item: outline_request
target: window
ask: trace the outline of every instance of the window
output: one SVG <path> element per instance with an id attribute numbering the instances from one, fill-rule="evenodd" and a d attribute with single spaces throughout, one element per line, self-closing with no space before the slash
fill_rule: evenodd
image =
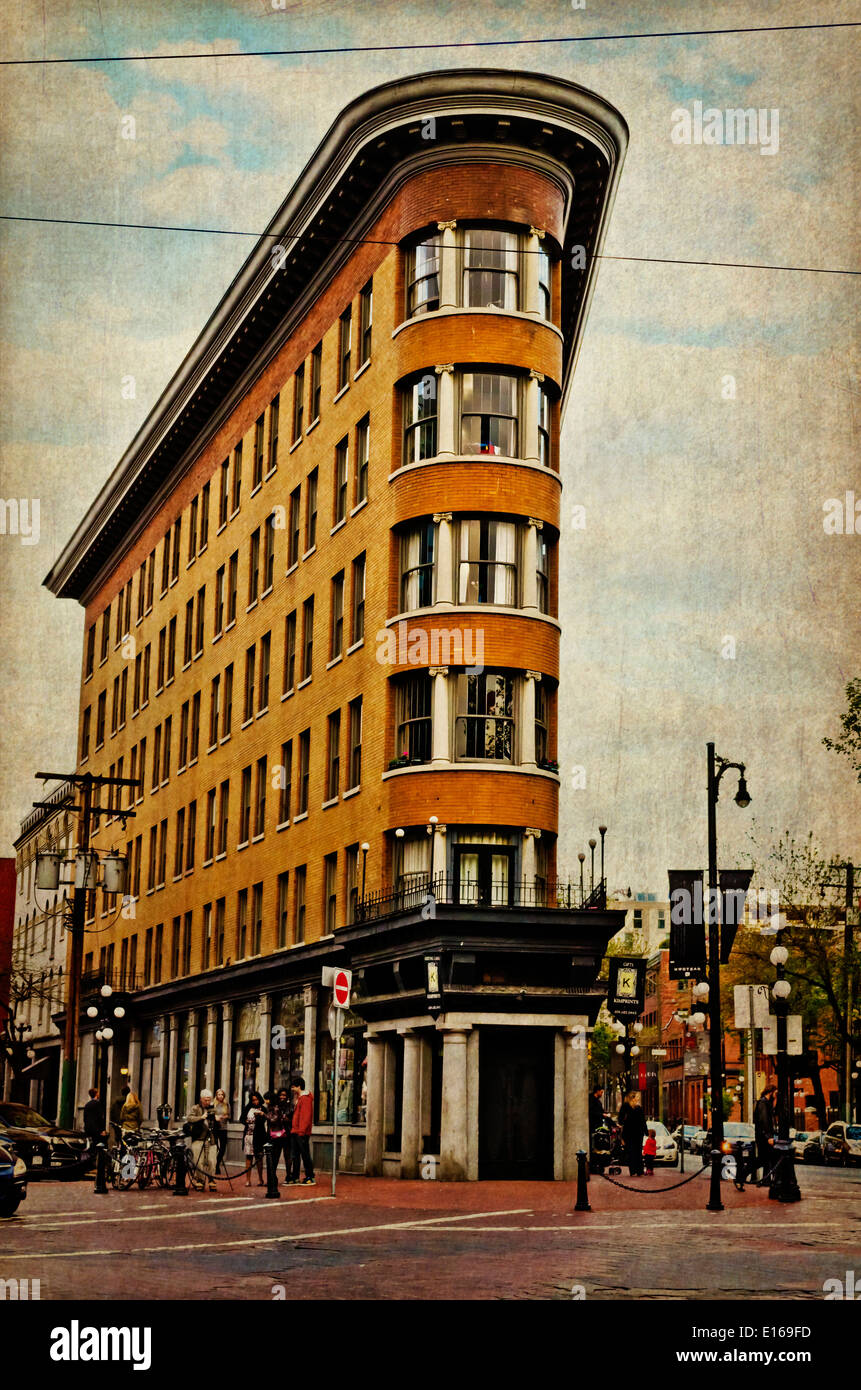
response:
<path id="1" fill-rule="evenodd" d="M 200 719 L 201 701 L 201 692 L 197 691 L 192 698 L 191 707 L 190 734 L 189 763 L 193 764 L 197 760 L 199 752 Z"/>
<path id="2" fill-rule="evenodd" d="M 411 763 L 424 763 L 430 760 L 432 748 L 432 727 L 431 712 L 432 684 L 429 675 L 423 672 L 405 678 L 399 687 L 397 706 L 399 713 L 395 754 L 398 759 L 405 758 Z"/>
<path id="3" fill-rule="evenodd" d="M 257 602 L 259 591 L 260 541 L 260 529 L 259 527 L 251 534 L 249 560 L 249 571 L 248 602 L 249 606 Z"/>
<path id="4" fill-rule="evenodd" d="M 303 431 L 304 409 L 304 363 L 298 367 L 294 377 L 293 420 L 293 443 L 297 443 L 301 439 Z"/>
<path id="5" fill-rule="evenodd" d="M 280 394 L 277 394 L 270 404 L 269 412 L 270 422 L 268 468 L 268 473 L 273 472 L 277 466 L 278 441 L 280 410 Z"/>
<path id="6" fill-rule="evenodd" d="M 248 906 L 248 889 L 243 889 L 238 892 L 237 903 L 236 944 L 236 953 L 237 959 L 243 959 L 247 953 L 247 928 Z"/>
<path id="7" fill-rule="evenodd" d="M 351 346 L 352 330 L 352 307 L 351 305 L 341 314 L 339 323 L 338 391 L 342 389 L 349 383 L 350 377 Z"/>
<path id="8" fill-rule="evenodd" d="M 100 650 L 100 663 L 104 663 L 107 660 L 109 648 L 110 628 L 110 604 L 103 614 L 102 621 L 101 641 Z"/>
<path id="9" fill-rule="evenodd" d="M 516 457 L 518 448 L 517 423 L 518 382 L 515 376 L 498 373 L 464 373 L 462 379 L 461 452 L 465 454 L 489 454 Z"/>
<path id="10" fill-rule="evenodd" d="M 132 783 L 137 782 L 137 769 L 138 749 L 136 744 L 131 750 L 130 761 L 129 776 Z M 133 785 L 128 787 L 128 806 L 131 808 L 134 804 L 137 788 Z"/>
<path id="11" fill-rule="evenodd" d="M 138 588 L 137 615 L 137 622 L 142 621 L 144 615 L 146 592 L 146 561 L 144 561 L 139 571 Z"/>
<path id="12" fill-rule="evenodd" d="M 285 642 L 283 684 L 283 693 L 285 694 L 294 689 L 295 675 L 297 628 L 297 614 L 295 608 L 287 617 L 285 621 Z"/>
<path id="13" fill-rule="evenodd" d="M 305 938 L 306 884 L 306 865 L 296 867 L 295 874 L 294 915 L 294 943 L 303 943 Z"/>
<path id="14" fill-rule="evenodd" d="M 138 835 L 135 840 L 134 865 L 134 870 L 132 880 L 132 891 L 135 898 L 140 897 L 141 883 L 142 841 L 142 835 Z"/>
<path id="15" fill-rule="evenodd" d="M 91 677 L 94 669 L 95 651 L 96 625 L 92 624 L 88 630 L 85 666 L 85 679 Z"/>
<path id="16" fill-rule="evenodd" d="M 326 855 L 324 862 L 325 871 L 324 875 L 325 885 L 324 891 L 325 933 L 330 934 L 334 932 L 336 923 L 337 901 L 337 853 Z"/>
<path id="17" fill-rule="evenodd" d="M 152 609 L 154 601 L 155 577 L 156 553 L 154 549 L 149 556 L 147 576 L 146 609 L 147 614 Z"/>
<path id="18" fill-rule="evenodd" d="M 152 983 L 153 932 L 153 928 L 149 927 L 146 931 L 145 936 L 144 965 L 144 980 L 146 987 Z"/>
<path id="19" fill-rule="evenodd" d="M 281 771 L 279 777 L 279 799 L 278 824 L 284 824 L 289 820 L 292 795 L 292 739 L 281 744 Z"/>
<path id="20" fill-rule="evenodd" d="M 227 623 L 228 627 L 236 621 L 238 573 L 238 551 L 235 551 L 230 557 L 228 569 L 227 612 Z"/>
<path id="21" fill-rule="evenodd" d="M 327 763 L 326 800 L 330 801 L 338 798 L 340 787 L 340 709 L 329 714 L 327 726 Z"/>
<path id="22" fill-rule="evenodd" d="M 287 924 L 289 882 L 289 873 L 285 871 L 278 876 L 277 897 L 277 945 L 279 949 L 287 946 Z"/>
<path id="23" fill-rule="evenodd" d="M 215 917 L 215 962 L 219 967 L 223 964 L 224 956 L 226 901 L 224 897 L 216 900 Z"/>
<path id="24" fill-rule="evenodd" d="M 188 975 L 191 970 L 191 951 L 192 929 L 192 919 L 193 915 L 190 911 L 185 913 L 184 917 L 181 956 L 181 974 Z"/>
<path id="25" fill-rule="evenodd" d="M 545 535 L 540 530 L 537 535 L 537 549 L 536 570 L 538 607 L 540 612 L 549 614 L 549 578 L 548 545 Z"/>
<path id="26" fill-rule="evenodd" d="M 97 749 L 103 745 L 105 740 L 106 708 L 106 701 L 107 697 L 106 690 L 103 690 L 98 697 L 97 706 L 96 731 L 96 741 L 95 745 Z"/>
<path id="27" fill-rule="evenodd" d="M 144 737 L 140 743 L 139 786 L 136 793 L 136 799 L 138 803 L 143 802 L 143 794 L 145 783 L 147 741 Z"/>
<path id="28" fill-rule="evenodd" d="M 223 704 L 222 731 L 222 740 L 230 736 L 232 727 L 232 704 L 234 668 L 232 662 L 225 668 L 224 679 Z"/>
<path id="29" fill-rule="evenodd" d="M 173 616 L 168 625 L 167 652 L 167 682 L 173 681 L 175 673 L 177 617 Z"/>
<path id="30" fill-rule="evenodd" d="M 162 782 L 169 780 L 170 770 L 171 749 L 172 717 L 168 716 L 164 722 L 163 753 Z"/>
<path id="31" fill-rule="evenodd" d="M 183 871 L 185 840 L 185 808 L 180 808 L 176 814 L 176 825 L 174 853 L 174 877 L 180 877 Z"/>
<path id="32" fill-rule="evenodd" d="M 263 535 L 263 590 L 264 594 L 273 588 L 274 580 L 275 514 L 270 513 L 264 522 Z"/>
<path id="33" fill-rule="evenodd" d="M 165 535 L 163 543 L 162 560 L 161 589 L 161 597 L 165 595 L 169 586 L 170 568 L 171 533 L 169 528 Z"/>
<path id="34" fill-rule="evenodd" d="M 459 674 L 457 686 L 457 732 L 456 757 L 463 759 L 484 759 L 511 762 L 513 755 L 513 680 L 502 673 L 486 672 L 479 675 Z"/>
<path id="35" fill-rule="evenodd" d="M 314 596 L 312 596 L 303 603 L 303 646 L 302 677 L 303 681 L 310 678 L 312 674 L 313 652 Z"/>
<path id="36" fill-rule="evenodd" d="M 160 822 L 159 831 L 159 839 L 158 862 L 157 879 L 156 888 L 163 888 L 166 878 L 168 824 L 167 817 Z"/>
<path id="37" fill-rule="evenodd" d="M 408 317 L 439 309 L 440 238 L 436 236 L 419 243 L 410 251 L 408 259 L 406 304 Z"/>
<path id="38" fill-rule="evenodd" d="M 158 693 L 163 689 L 165 680 L 166 656 L 167 630 L 164 626 L 159 632 L 157 654 L 156 679 L 156 693 Z"/>
<path id="39" fill-rule="evenodd" d="M 258 688 L 258 715 L 268 709 L 271 655 L 271 633 L 267 633 L 260 639 L 260 654 Z"/>
<path id="40" fill-rule="evenodd" d="M 516 310 L 518 306 L 518 238 L 516 233 L 485 228 L 466 229 L 463 235 L 463 307 L 487 307 Z"/>
<path id="41" fill-rule="evenodd" d="M 119 691 L 119 675 L 114 677 L 112 692 L 111 719 L 111 735 L 113 736 L 117 733 L 118 721 Z"/>
<path id="42" fill-rule="evenodd" d="M 173 529 L 173 544 L 171 570 L 171 580 L 172 582 L 178 579 L 180 570 L 180 556 L 181 540 L 182 520 L 181 516 L 176 519 Z"/>
<path id="43" fill-rule="evenodd" d="M 297 564 L 299 559 L 300 515 L 300 500 L 301 488 L 297 487 L 291 492 L 289 506 L 288 555 L 288 570 Z"/>
<path id="44" fill-rule="evenodd" d="M 471 605 L 484 603 L 515 606 L 517 602 L 517 575 L 516 556 L 517 532 L 515 523 L 473 519 L 460 521 L 460 538 L 458 574 L 458 603 Z"/>
<path id="45" fill-rule="evenodd" d="M 547 760 L 548 753 L 547 718 L 547 689 L 541 681 L 535 681 L 535 746 L 536 762 L 540 765 Z"/>
<path id="46" fill-rule="evenodd" d="M 371 278 L 360 291 L 360 324 L 359 365 L 361 366 L 370 360 L 371 354 L 373 311 L 373 282 Z"/>
<path id="47" fill-rule="evenodd" d="M 311 418 L 312 422 L 316 422 L 320 416 L 322 377 L 322 340 L 314 349 L 311 356 L 311 372 L 310 395 Z"/>
<path id="48" fill-rule="evenodd" d="M 317 507 L 318 471 L 316 467 L 308 476 L 306 486 L 306 526 L 305 547 L 306 553 L 313 549 L 316 543 Z"/>
<path id="49" fill-rule="evenodd" d="M 187 834 L 185 868 L 185 872 L 190 872 L 194 867 L 196 843 L 197 800 L 193 800 L 189 805 L 187 819 Z"/>
<path id="50" fill-rule="evenodd" d="M 252 769 L 250 765 L 242 770 L 241 779 L 240 814 L 239 831 L 239 844 L 243 845 L 250 839 L 251 827 L 251 807 Z"/>
<path id="51" fill-rule="evenodd" d="M 401 584 L 400 611 L 407 612 L 432 605 L 434 600 L 434 560 L 436 527 L 432 521 L 426 521 L 401 534 Z"/>
<path id="52" fill-rule="evenodd" d="M 364 552 L 352 562 L 352 621 L 351 646 L 363 641 L 364 633 L 365 588 L 366 566 L 366 561 Z"/>
<path id="53" fill-rule="evenodd" d="M 124 597 L 124 590 L 120 590 L 117 600 L 115 631 L 115 646 L 119 646 L 123 633 L 123 619 Z"/>
<path id="54" fill-rule="evenodd" d="M 539 452 L 539 462 L 546 467 L 551 467 L 550 442 L 550 398 L 543 385 L 539 384 L 538 395 L 539 410 L 538 417 Z"/>
<path id="55" fill-rule="evenodd" d="M 128 666 L 124 666 L 120 678 L 119 711 L 119 728 L 122 729 L 126 723 L 127 703 Z"/>
<path id="56" fill-rule="evenodd" d="M 258 417 L 255 424 L 253 470 L 252 484 L 253 488 L 260 486 L 263 478 L 264 448 L 265 413 Z"/>
<path id="57" fill-rule="evenodd" d="M 224 614 L 225 580 L 225 566 L 221 566 L 218 570 L 216 576 L 214 595 L 214 637 L 220 636 L 223 632 Z"/>
<path id="58" fill-rule="evenodd" d="M 189 562 L 196 557 L 197 549 L 197 534 L 198 520 L 199 500 L 196 496 L 192 501 L 190 507 L 189 533 L 188 542 L 188 560 Z"/>
<path id="59" fill-rule="evenodd" d="M 211 749 L 217 744 L 218 736 L 220 693 L 220 675 L 215 675 L 211 681 L 210 717 L 209 736 L 209 748 Z"/>
<path id="60" fill-rule="evenodd" d="M 213 859 L 215 851 L 216 811 L 216 789 L 211 789 L 207 795 L 204 854 L 205 862 L 209 862 Z"/>
<path id="61" fill-rule="evenodd" d="M 209 968 L 212 951 L 212 903 L 206 903 L 203 907 L 203 915 L 201 961 L 201 967 L 204 971 Z"/>
<path id="62" fill-rule="evenodd" d="M 233 468 L 231 502 L 231 514 L 235 514 L 239 508 L 241 495 L 242 463 L 243 441 L 240 440 L 234 448 L 233 459 Z"/>
<path id="63" fill-rule="evenodd" d="M 210 483 L 207 481 L 202 490 L 200 504 L 200 522 L 199 551 L 203 551 L 208 544 L 209 513 L 210 499 Z"/>
<path id="64" fill-rule="evenodd" d="M 195 655 L 202 655 L 204 646 L 205 612 L 205 602 L 206 586 L 204 585 L 198 590 L 197 597 L 197 602 L 195 636 Z"/>
<path id="65" fill-rule="evenodd" d="M 184 667 L 190 665 L 193 653 L 194 625 L 194 599 L 190 598 L 186 603 L 185 616 L 185 624 L 183 658 Z"/>
<path id="66" fill-rule="evenodd" d="M 90 739 L 91 715 L 91 707 L 87 706 L 83 713 L 81 736 L 81 761 L 85 761 L 89 757 Z"/>
<path id="67" fill-rule="evenodd" d="M 256 786 L 254 832 L 254 836 L 262 836 L 265 832 L 266 791 L 267 787 L 267 759 L 265 756 L 258 759 L 256 769 Z"/>
<path id="68" fill-rule="evenodd" d="M 135 660 L 133 684 L 132 705 L 133 714 L 139 713 L 140 708 L 142 663 L 142 654 L 138 653 Z"/>
<path id="69" fill-rule="evenodd" d="M 342 655 L 343 643 L 344 593 L 345 576 L 343 569 L 331 580 L 331 623 L 330 646 L 330 661 Z"/>
<path id="70" fill-rule="evenodd" d="M 369 443 L 370 433 L 369 416 L 365 416 L 356 427 L 356 473 L 354 507 L 367 499 L 368 493 L 369 458 Z"/>
<path id="71" fill-rule="evenodd" d="M 155 824 L 150 828 L 149 845 L 149 854 L 148 877 L 147 887 L 148 891 L 154 891 L 156 882 L 157 858 L 157 838 L 158 834 L 157 827 Z"/>
<path id="72" fill-rule="evenodd" d="M 356 922 L 359 893 L 358 882 L 358 875 L 359 845 L 354 845 L 347 848 L 346 853 L 347 923 Z"/>
<path id="73" fill-rule="evenodd" d="M 144 649 L 143 658 L 142 691 L 142 707 L 146 706 L 149 700 L 151 664 L 151 644 L 147 643 Z"/>
<path id="74" fill-rule="evenodd" d="M 246 650 L 244 704 L 243 723 L 253 718 L 254 710 L 255 675 L 256 667 L 256 643 Z"/>
<path id="75" fill-rule="evenodd" d="M 179 771 L 187 767 L 188 755 L 188 741 L 190 710 L 189 701 L 185 701 L 181 708 L 179 739 L 177 765 Z"/>
<path id="76" fill-rule="evenodd" d="M 229 457 L 224 459 L 221 465 L 219 480 L 219 528 L 227 523 L 228 516 L 229 494 Z"/>
<path id="77" fill-rule="evenodd" d="M 228 836 L 229 808 L 229 779 L 222 782 L 220 786 L 219 805 L 219 818 L 217 851 L 219 855 L 226 853 Z"/>
<path id="78" fill-rule="evenodd" d="M 539 291 L 542 316 L 548 320 L 552 320 L 552 296 L 551 292 L 552 278 L 552 269 L 550 257 L 545 250 L 541 249 L 538 253 L 538 271 Z"/>
<path id="79" fill-rule="evenodd" d="M 333 525 L 337 525 L 346 518 L 347 508 L 348 467 L 348 438 L 344 437 L 336 446 L 335 453 L 334 488 L 333 515 Z"/>
<path id="80" fill-rule="evenodd" d="M 307 814 L 308 806 L 310 759 L 310 729 L 306 729 L 299 736 L 298 796 L 297 807 L 297 815 Z"/>
<path id="81" fill-rule="evenodd" d="M 348 789 L 358 787 L 361 782 L 362 726 L 362 696 L 358 696 L 349 703 L 349 748 Z"/>
<path id="82" fill-rule="evenodd" d="M 404 463 L 408 464 L 435 456 L 437 451 L 437 379 L 435 373 L 427 373 L 406 390 L 404 397 Z"/>

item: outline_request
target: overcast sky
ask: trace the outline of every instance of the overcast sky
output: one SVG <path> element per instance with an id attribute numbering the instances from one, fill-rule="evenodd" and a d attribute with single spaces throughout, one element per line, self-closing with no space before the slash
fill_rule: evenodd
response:
<path id="1" fill-rule="evenodd" d="M 861 860 L 861 788 L 844 762 L 821 747 L 823 734 L 836 734 L 846 681 L 861 673 L 861 535 L 826 535 L 823 503 L 861 486 L 858 441 L 858 280 L 847 276 L 663 263 L 671 259 L 857 270 L 858 31 L 820 31 L 274 57 L 18 66 L 1 68 L 2 211 L 7 214 L 260 232 L 343 105 L 371 86 L 428 68 L 490 66 L 544 71 L 587 86 L 619 108 L 632 132 L 605 249 L 602 263 L 563 431 L 562 619 L 564 627 L 559 753 L 563 789 L 559 865 L 570 866 L 598 822 L 607 822 L 609 886 L 666 893 L 666 869 L 705 863 L 705 742 L 748 766 L 751 809 L 736 809 L 731 784 L 718 809 L 722 863 L 743 862 L 750 824 L 816 835 L 827 851 Z M 34 796 L 36 768 L 73 766 L 83 618 L 77 603 L 53 599 L 40 583 L 253 244 L 252 237 L 2 222 L 0 496 L 40 499 L 40 542 L 0 536 L 0 690 L 0 853 L 6 853 Z M 560 0 L 413 3 L 409 0 L 287 0 L 283 11 L 267 0 L 95 0 L 7 0 L 0 53 L 5 58 L 230 52 L 534 38 L 857 20 L 851 3 L 740 0 L 570 4 Z M 706 107 L 778 110 L 779 148 L 673 143 L 673 111 Z M 135 399 L 123 399 L 123 377 L 135 377 Z M 122 139 L 123 118 L 132 115 L 136 139 Z M 573 526 L 573 506 L 585 507 L 585 530 Z"/>

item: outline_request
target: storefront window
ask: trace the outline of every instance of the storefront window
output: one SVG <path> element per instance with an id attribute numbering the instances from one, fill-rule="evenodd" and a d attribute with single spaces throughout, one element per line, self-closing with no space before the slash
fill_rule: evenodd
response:
<path id="1" fill-rule="evenodd" d="M 243 1003 L 236 1011 L 231 1088 L 231 1112 L 234 1119 L 238 1120 L 258 1083 L 260 1018 L 258 1000 Z"/>
<path id="2" fill-rule="evenodd" d="M 279 1030 L 273 1033 L 273 1045 L 271 1057 L 272 1090 L 277 1093 L 283 1086 L 289 1089 L 294 1076 L 304 1076 L 304 1000 L 302 994 L 284 995 L 273 1012 L 273 1026 Z M 310 1085 L 310 1080 L 306 1078 L 306 1085 Z"/>
<path id="3" fill-rule="evenodd" d="M 338 1124 L 364 1125 L 366 1121 L 367 1097 L 365 1084 L 367 1048 L 364 1022 L 349 1010 L 344 1015 L 344 1026 L 338 1050 L 337 1103 Z M 316 1091 L 317 1124 L 333 1124 L 333 1075 L 335 1048 L 328 1029 L 328 1007 L 322 1009 L 318 1025 Z"/>

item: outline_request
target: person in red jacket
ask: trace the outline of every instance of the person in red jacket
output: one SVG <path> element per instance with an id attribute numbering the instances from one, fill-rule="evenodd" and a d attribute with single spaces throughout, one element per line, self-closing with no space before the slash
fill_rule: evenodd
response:
<path id="1" fill-rule="evenodd" d="M 654 1172 L 654 1166 L 657 1149 L 655 1130 L 648 1129 L 646 1138 L 643 1145 L 643 1154 L 646 1176 L 652 1176 Z"/>
<path id="2" fill-rule="evenodd" d="M 291 1088 L 294 1099 L 294 1106 L 291 1130 L 291 1169 L 290 1184 L 315 1185 L 316 1181 L 310 1151 L 310 1137 L 313 1120 L 313 1098 L 311 1093 L 304 1090 L 305 1083 L 303 1077 L 294 1077 Z M 300 1181 L 300 1159 L 306 1176 Z"/>

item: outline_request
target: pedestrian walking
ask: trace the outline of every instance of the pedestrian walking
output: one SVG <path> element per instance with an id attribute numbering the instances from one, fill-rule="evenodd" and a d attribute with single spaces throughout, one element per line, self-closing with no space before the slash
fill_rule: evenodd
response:
<path id="1" fill-rule="evenodd" d="M 112 1103 L 110 1109 L 110 1122 L 112 1142 L 118 1145 L 121 1139 L 121 1117 L 124 1104 L 130 1092 L 130 1087 L 124 1084 L 119 1094 Z"/>
<path id="2" fill-rule="evenodd" d="M 756 1154 L 752 1162 L 753 1166 L 749 1176 L 750 1181 L 755 1181 L 757 1170 L 762 1169 L 762 1174 L 758 1186 L 768 1186 L 770 1171 L 773 1165 L 773 1150 L 775 1125 L 774 1098 L 777 1089 L 775 1084 L 769 1083 L 764 1089 L 755 1107 L 753 1119 L 755 1134 Z"/>
<path id="3" fill-rule="evenodd" d="M 313 1098 L 311 1093 L 305 1091 L 304 1077 L 295 1077 L 291 1087 L 294 1099 L 294 1108 L 291 1125 L 291 1170 L 290 1183 L 294 1185 L 299 1183 L 300 1161 L 305 1174 L 302 1185 L 312 1185 L 316 1183 L 310 1150 L 310 1137 L 313 1121 Z"/>
<path id="4" fill-rule="evenodd" d="M 196 1190 L 203 1190 L 208 1181 L 209 1191 L 216 1191 L 215 1175 L 217 1171 L 218 1155 L 218 1134 L 212 1102 L 212 1092 L 204 1088 L 200 1093 L 198 1102 L 190 1109 L 186 1120 L 192 1141 L 191 1148 L 193 1163 L 191 1181 Z"/>
<path id="5" fill-rule="evenodd" d="M 643 1158 L 646 1176 L 653 1177 L 655 1160 L 657 1149 L 655 1133 L 653 1129 L 649 1129 L 643 1145 Z"/>
<path id="6" fill-rule="evenodd" d="M 622 1140 L 627 1164 L 631 1178 L 642 1176 L 644 1170 L 643 1157 L 643 1143 L 647 1129 L 645 1116 L 643 1112 L 640 1093 L 636 1091 L 630 1091 L 626 1095 L 619 1112 L 618 1121 L 622 1131 Z"/>
<path id="7" fill-rule="evenodd" d="M 267 1141 L 267 1118 L 263 1099 L 259 1092 L 253 1090 L 242 1117 L 244 1126 L 243 1141 L 243 1151 L 246 1163 L 245 1174 L 247 1187 L 251 1186 L 251 1167 L 256 1164 L 258 1175 L 258 1185 L 263 1187 L 263 1154 L 264 1146 Z"/>
<path id="8" fill-rule="evenodd" d="M 83 1127 L 91 1149 L 104 1140 L 106 1136 L 105 1123 L 105 1110 L 103 1102 L 99 1099 L 99 1091 L 92 1087 L 89 1091 L 89 1099 L 83 1110 Z"/>
<path id="9" fill-rule="evenodd" d="M 224 1164 L 225 1160 L 225 1154 L 229 1136 L 228 1126 L 231 1119 L 231 1113 L 224 1089 L 220 1088 L 215 1092 L 213 1107 L 213 1115 L 217 1130 L 218 1158 L 219 1165 Z"/>
<path id="10" fill-rule="evenodd" d="M 125 1098 L 120 1114 L 120 1125 L 123 1136 L 129 1133 L 139 1133 L 143 1122 L 143 1113 L 140 1100 L 136 1093 L 130 1090 Z"/>
<path id="11" fill-rule="evenodd" d="M 589 1129 L 591 1133 L 604 1124 L 603 1089 L 600 1087 L 595 1087 L 590 1095 L 589 1104 Z"/>

